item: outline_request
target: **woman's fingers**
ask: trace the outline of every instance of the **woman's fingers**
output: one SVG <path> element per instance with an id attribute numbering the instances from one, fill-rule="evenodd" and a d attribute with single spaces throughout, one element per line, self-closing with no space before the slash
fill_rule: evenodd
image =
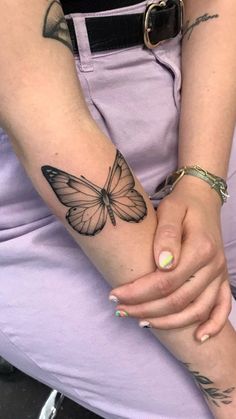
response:
<path id="1" fill-rule="evenodd" d="M 130 283 L 114 289 L 110 294 L 110 300 L 117 301 L 112 297 L 116 297 L 122 304 L 138 304 L 163 298 L 171 294 L 176 294 L 183 284 L 194 276 L 193 281 L 190 281 L 188 290 L 191 292 L 190 299 L 187 303 L 194 299 L 217 277 L 226 270 L 224 256 L 218 255 L 213 262 L 209 263 L 206 262 L 209 256 L 210 250 L 206 251 L 196 236 L 195 240 L 189 238 L 183 243 L 179 262 L 176 268 L 170 271 L 162 271 L 158 270 L 152 273 L 138 279 Z M 201 269 L 207 269 L 207 275 L 202 276 L 200 273 Z M 185 296 L 182 301 L 185 303 Z M 186 306 L 182 305 L 181 310 Z M 198 278 L 198 282 L 194 281 Z"/>
<path id="2" fill-rule="evenodd" d="M 171 256 L 165 253 L 168 269 L 158 269 L 154 272 L 113 290 L 110 295 L 111 300 L 120 304 L 118 308 L 125 311 L 132 310 L 133 317 L 160 317 L 182 312 L 189 304 L 197 299 L 204 292 L 209 293 L 207 301 L 212 301 L 209 284 L 213 281 L 219 289 L 221 282 L 216 278 L 224 279 L 227 268 L 222 244 L 218 235 L 218 229 L 215 235 L 208 231 L 204 224 L 200 211 L 194 208 L 189 210 L 174 198 L 165 198 L 158 209 L 158 224 L 154 248 L 156 261 L 159 261 L 160 251 L 176 252 L 175 262 L 171 260 Z"/>
<path id="3" fill-rule="evenodd" d="M 139 318 L 150 317 L 158 317 L 165 316 L 183 311 L 188 305 L 199 297 L 202 293 L 209 285 L 209 278 L 211 274 L 211 267 L 206 267 L 201 270 L 197 272 L 194 276 L 177 290 L 173 293 L 166 297 L 138 304 L 127 305 L 122 302 L 117 306 L 117 310 L 122 310 L 128 312 L 131 316 Z M 219 288 L 225 277 L 223 277 L 221 281 L 219 276 L 215 286 Z M 212 296 L 208 288 L 209 295 L 208 295 L 210 303 L 212 300 Z"/>
<path id="4" fill-rule="evenodd" d="M 216 303 L 212 311 L 211 311 L 209 319 L 199 326 L 196 331 L 195 336 L 197 340 L 201 340 L 203 337 L 214 336 L 218 334 L 223 328 L 227 320 L 231 310 L 232 304 L 232 296 L 229 284 L 228 279 L 221 284 Z"/>
<path id="5" fill-rule="evenodd" d="M 135 305 L 127 305 L 122 303 L 117 306 L 117 310 L 126 311 L 130 316 L 139 318 L 150 317 L 161 317 L 176 313 L 180 313 L 201 295 L 205 290 L 205 301 L 208 301 L 209 306 L 213 305 L 215 297 L 211 291 L 210 285 L 208 284 L 209 278 L 209 269 L 202 269 L 193 278 L 172 294 L 167 297 Z M 225 276 L 221 276 L 214 280 L 216 290 L 220 291 L 221 283 L 225 280 Z"/>
<path id="6" fill-rule="evenodd" d="M 202 323 L 208 319 L 214 305 L 217 296 L 218 290 L 215 281 L 208 287 L 208 292 L 205 291 L 195 302 L 191 304 L 184 310 L 180 313 L 173 314 L 168 316 L 157 318 L 149 318 L 141 319 L 139 323 L 141 328 L 144 324 L 145 321 L 145 326 L 147 326 L 149 322 L 149 327 L 165 330 L 175 329 L 189 326 L 195 324 Z M 212 298 L 211 302 L 209 302 L 209 293 L 211 294 Z"/>
<path id="7" fill-rule="evenodd" d="M 221 278 L 213 282 L 209 285 L 208 289 L 203 292 L 197 300 L 192 303 L 181 312 L 173 314 L 163 317 L 158 317 L 154 318 L 145 316 L 139 317 L 140 322 L 139 323 L 140 327 L 150 327 L 165 330 L 180 328 L 189 326 L 194 324 L 201 323 L 205 322 L 209 317 L 215 304 L 217 297 L 218 293 L 219 283 L 221 283 Z M 127 317 L 128 316 L 136 317 L 129 307 L 126 311 L 121 311 L 121 316 Z M 203 333 L 201 330 L 196 339 L 201 340 L 202 336 L 206 334 L 203 329 Z M 222 322 L 223 314 L 219 320 L 219 324 L 215 328 L 222 327 Z M 216 323 L 218 322 L 217 318 L 215 318 Z"/>

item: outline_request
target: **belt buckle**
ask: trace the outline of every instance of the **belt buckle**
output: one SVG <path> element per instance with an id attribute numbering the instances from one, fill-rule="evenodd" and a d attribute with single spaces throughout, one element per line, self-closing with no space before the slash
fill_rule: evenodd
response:
<path id="1" fill-rule="evenodd" d="M 160 0 L 159 2 L 155 2 L 151 3 L 148 5 L 144 14 L 143 28 L 144 36 L 144 44 L 145 44 L 147 48 L 152 49 L 156 47 L 162 43 L 166 41 L 165 40 L 159 41 L 156 43 L 152 43 L 150 35 L 153 30 L 152 25 L 150 25 L 151 21 L 151 14 L 153 10 L 153 9 L 157 8 L 159 9 L 167 7 L 168 0 Z M 179 8 L 179 12 L 178 25 L 179 29 L 178 33 L 182 30 L 183 26 L 184 5 L 183 0 L 177 0 L 176 2 Z"/>

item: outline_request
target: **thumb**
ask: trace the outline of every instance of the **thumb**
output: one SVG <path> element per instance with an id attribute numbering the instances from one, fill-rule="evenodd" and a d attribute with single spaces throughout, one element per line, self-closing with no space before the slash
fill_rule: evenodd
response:
<path id="1" fill-rule="evenodd" d="M 164 270 L 169 270 L 174 268 L 177 266 L 180 256 L 182 239 L 183 227 L 183 222 L 186 212 L 186 207 L 179 205 L 175 204 L 169 200 L 161 202 L 157 210 L 158 223 L 155 235 L 154 244 L 154 253 L 155 261 L 159 269 Z"/>

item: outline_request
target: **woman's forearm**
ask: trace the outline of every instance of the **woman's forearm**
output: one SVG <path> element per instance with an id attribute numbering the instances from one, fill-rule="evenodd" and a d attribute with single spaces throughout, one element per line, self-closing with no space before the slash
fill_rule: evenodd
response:
<path id="1" fill-rule="evenodd" d="M 217 175 L 226 178 L 236 118 L 236 92 L 235 85 L 236 63 L 236 40 L 235 33 L 236 11 L 236 3 L 232 0 L 221 1 L 185 0 L 185 22 L 182 45 L 182 96 L 180 122 L 179 151 L 179 167 L 186 165 L 193 165 L 197 164 Z M 185 176 L 180 187 L 192 187 L 206 198 L 206 202 L 211 193 L 215 196 L 216 211 L 219 211 L 220 201 L 218 196 L 205 182 L 191 176 Z M 233 410 L 229 409 L 224 412 L 222 417 L 235 417 L 235 405 Z M 220 356 L 227 358 L 229 354 L 227 347 Z M 221 365 L 221 375 L 226 377 L 226 369 Z M 215 415 L 221 417 L 221 410 L 216 408 Z M 232 363 L 234 359 L 229 357 L 226 362 Z M 221 350 L 215 346 L 216 353 Z M 218 336 L 213 340 L 217 342 Z M 214 364 L 215 359 L 211 358 Z M 235 343 L 233 348 L 235 352 Z"/>
<path id="2" fill-rule="evenodd" d="M 197 164 L 219 176 L 226 177 L 236 117 L 236 90 L 235 85 L 236 63 L 236 40 L 235 33 L 236 11 L 236 4 L 234 0 L 207 0 L 185 0 L 186 19 L 183 37 L 182 52 L 182 71 L 183 75 L 179 149 L 179 166 Z M 196 181 L 192 176 L 188 176 L 188 181 Z"/>
<path id="3" fill-rule="evenodd" d="M 112 225 L 112 217 L 108 212 L 107 196 L 104 191 L 108 191 L 110 175 L 109 167 L 114 167 L 116 152 L 114 145 L 99 129 L 91 118 L 84 102 L 77 77 L 72 54 L 68 47 L 58 40 L 42 37 L 42 24 L 50 2 L 36 0 L 29 3 L 25 0 L 18 0 L 18 10 L 1 1 L 1 17 L 0 36 L 2 43 L 0 56 L 0 122 L 11 138 L 16 151 L 35 186 L 45 201 L 64 224 L 70 233 L 112 286 L 116 286 L 133 281 L 138 277 L 155 270 L 153 254 L 153 239 L 156 227 L 156 218 L 155 213 L 143 188 L 134 176 L 135 184 L 129 188 L 138 192 L 136 198 L 138 223 L 131 223 L 126 219 L 116 216 L 116 225 Z M 236 351 L 235 334 L 228 322 L 221 334 L 202 345 L 194 340 L 194 331 L 196 326 L 172 331 L 154 331 L 155 334 L 177 358 L 210 379 L 221 392 L 236 385 L 234 372 Z M 78 181 L 81 175 L 87 177 L 86 189 L 90 181 L 103 188 L 103 200 L 99 205 L 95 198 L 98 190 L 91 192 L 97 210 L 104 210 L 96 223 L 86 227 L 90 233 L 88 237 L 77 232 L 81 225 L 80 215 L 77 211 L 85 189 L 79 190 Z M 80 194 L 73 207 L 65 197 L 66 191 L 60 192 L 60 188 L 68 188 L 63 183 L 68 173 L 71 187 Z M 85 205 L 82 209 L 85 222 L 91 215 L 90 207 Z M 9 17 L 14 20 L 15 30 L 11 38 L 9 34 Z M 230 409 L 235 401 L 233 390 L 228 396 Z M 66 219 L 66 213 L 76 207 L 77 225 L 71 212 Z M 222 350 L 228 345 L 228 357 L 222 357 Z M 122 204 L 128 206 L 134 191 Z M 50 181 L 56 173 L 59 177 L 54 183 Z M 100 229 L 95 236 L 91 235 L 99 225 Z M 143 205 L 142 198 L 146 202 L 147 210 Z M 47 176 L 41 174 L 41 166 Z M 56 195 L 53 189 L 58 188 Z M 120 180 L 117 171 L 117 181 Z"/>

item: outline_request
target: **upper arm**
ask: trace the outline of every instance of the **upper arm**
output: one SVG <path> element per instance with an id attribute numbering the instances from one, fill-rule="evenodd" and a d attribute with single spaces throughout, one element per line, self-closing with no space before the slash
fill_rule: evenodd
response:
<path id="1" fill-rule="evenodd" d="M 66 25 L 62 9 L 58 1 L 32 0 L 19 0 L 15 2 L 0 1 L 1 11 L 0 37 L 1 41 L 0 58 L 0 124 L 7 129 L 11 129 L 11 134 L 17 137 L 18 141 L 23 141 L 25 137 L 21 139 L 21 129 L 25 123 L 30 130 L 30 125 L 37 131 L 49 120 L 48 115 L 53 116 L 55 125 L 64 120 L 68 123 L 68 116 L 76 115 L 86 109 L 76 71 L 75 62 L 71 48 L 69 31 Z"/>

